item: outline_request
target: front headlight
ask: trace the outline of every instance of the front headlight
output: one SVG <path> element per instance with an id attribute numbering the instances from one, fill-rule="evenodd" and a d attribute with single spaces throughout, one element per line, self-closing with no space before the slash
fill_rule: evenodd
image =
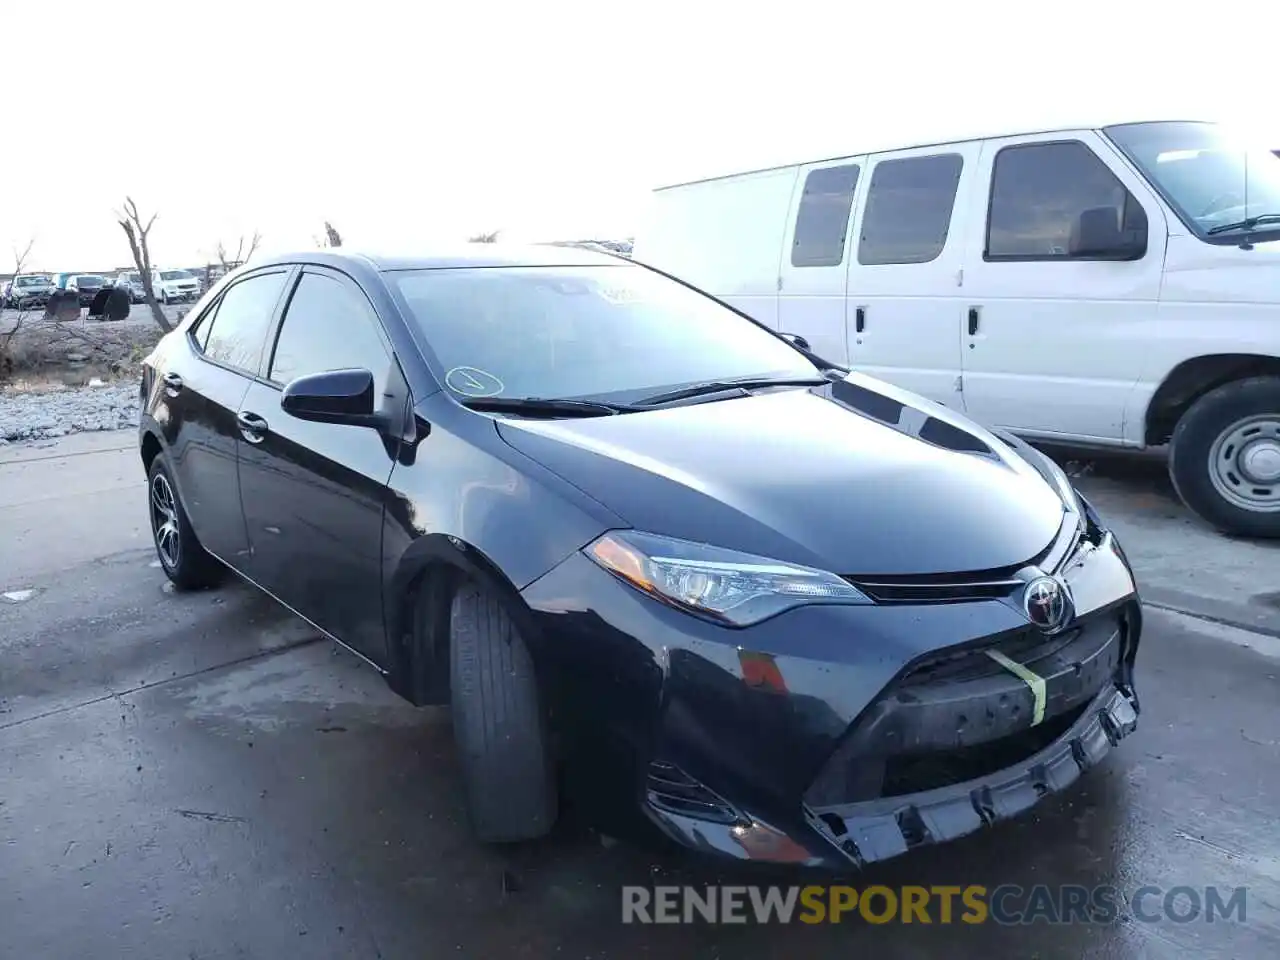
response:
<path id="1" fill-rule="evenodd" d="M 865 594 L 833 573 L 707 545 L 628 530 L 606 533 L 584 549 L 588 556 L 602 567 L 634 587 L 666 603 L 722 625 L 741 627 L 759 622 L 793 607 L 808 604 L 867 604 L 872 602 Z"/>

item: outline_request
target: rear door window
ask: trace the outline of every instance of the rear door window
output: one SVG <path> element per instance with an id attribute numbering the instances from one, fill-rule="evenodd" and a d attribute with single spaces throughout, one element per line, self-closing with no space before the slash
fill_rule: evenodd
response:
<path id="1" fill-rule="evenodd" d="M 223 293 L 215 315 L 202 322 L 201 327 L 208 327 L 203 346 L 205 355 L 212 359 L 255 375 L 259 369 L 264 345 L 287 275 L 284 271 L 251 276 L 233 285 Z"/>

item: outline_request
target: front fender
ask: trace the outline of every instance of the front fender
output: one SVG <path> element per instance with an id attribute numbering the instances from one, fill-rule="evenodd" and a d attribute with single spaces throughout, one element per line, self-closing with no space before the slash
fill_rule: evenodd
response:
<path id="1" fill-rule="evenodd" d="M 390 477 L 383 536 L 383 600 L 389 649 L 388 679 L 394 689 L 414 702 L 439 702 L 448 680 L 434 667 L 447 662 L 439 657 L 447 617 L 448 591 L 436 590 L 429 597 L 435 620 L 421 626 L 429 638 L 424 650 L 414 643 L 414 610 L 422 589 L 433 590 L 441 581 L 433 572 L 479 580 L 506 600 L 537 661 L 539 642 L 519 591 L 608 529 L 627 526 L 621 519 L 572 485 L 504 443 L 487 417 L 464 410 L 442 396 L 425 417 L 419 411 L 419 422 L 427 429 L 410 458 L 401 457 Z"/>

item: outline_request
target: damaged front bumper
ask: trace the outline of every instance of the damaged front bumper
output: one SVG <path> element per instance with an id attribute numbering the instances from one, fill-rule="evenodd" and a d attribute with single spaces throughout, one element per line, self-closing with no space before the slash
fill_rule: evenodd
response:
<path id="1" fill-rule="evenodd" d="M 1100 762 L 1116 744 L 1136 728 L 1138 704 L 1130 692 L 1113 687 L 1102 692 L 1061 738 L 1012 768 L 984 777 L 907 796 L 804 809 L 810 835 L 785 832 L 765 821 L 746 815 L 736 822 L 720 823 L 651 806 L 652 816 L 670 837 L 688 847 L 738 859 L 845 870 L 898 856 L 916 847 L 955 840 L 992 824 L 1021 814 L 1047 796 L 1067 789 L 1082 773 Z"/>
<path id="2" fill-rule="evenodd" d="M 729 631 L 658 603 L 610 577 L 584 557 L 571 558 L 522 592 L 541 629 L 535 652 L 563 744 L 608 802 L 639 810 L 667 836 L 690 848 L 739 860 L 810 865 L 840 872 L 899 855 L 917 846 L 949 841 L 1026 810 L 1048 795 L 1064 790 L 1135 728 L 1139 706 L 1132 673 L 1143 622 L 1131 571 L 1117 542 L 1095 527 L 1051 567 L 1071 591 L 1076 615 L 1069 628 L 1048 636 L 1031 626 L 1021 603 L 1021 581 L 961 585 L 964 600 L 920 600 L 919 591 L 939 586 L 891 585 L 904 600 L 870 605 L 800 607 L 751 628 Z"/>

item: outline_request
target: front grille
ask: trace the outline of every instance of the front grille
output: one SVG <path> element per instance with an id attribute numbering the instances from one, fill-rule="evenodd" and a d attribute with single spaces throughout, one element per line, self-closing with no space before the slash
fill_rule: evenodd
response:
<path id="1" fill-rule="evenodd" d="M 648 802 L 656 808 L 677 814 L 720 823 L 734 823 L 744 818 L 725 800 L 675 765 L 664 761 L 654 761 L 649 764 L 646 787 Z"/>
<path id="2" fill-rule="evenodd" d="M 849 577 L 845 578 L 877 603 L 910 603 L 914 604 L 943 603 L 992 599 L 999 600 L 1012 596 L 1024 586 L 1024 581 L 1011 577 L 994 578 L 980 576 L 970 580 L 952 577 L 933 582 L 921 578 L 899 579 L 879 578 L 872 580 Z"/>

